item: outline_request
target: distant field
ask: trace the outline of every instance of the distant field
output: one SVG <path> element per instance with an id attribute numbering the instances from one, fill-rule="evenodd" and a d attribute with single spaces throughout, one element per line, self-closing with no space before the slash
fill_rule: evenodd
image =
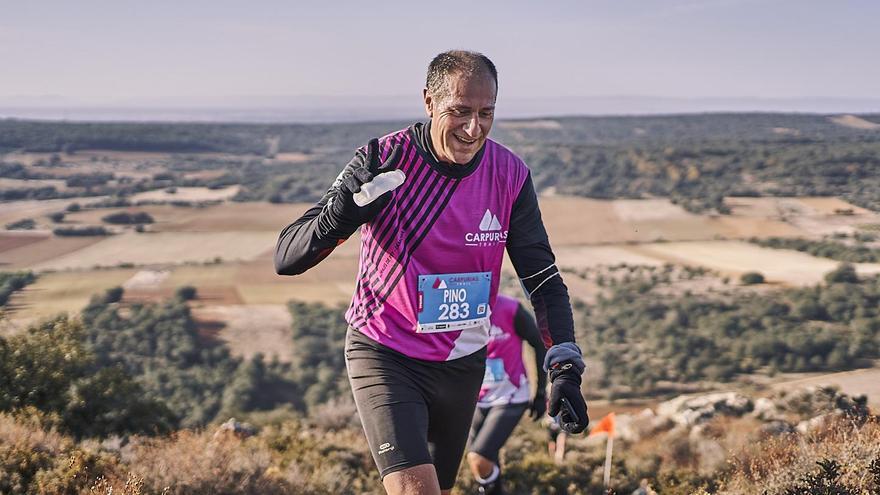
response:
<path id="1" fill-rule="evenodd" d="M 282 361 L 291 361 L 292 351 L 295 344 L 292 339 L 291 326 L 291 315 L 286 305 L 221 305 L 219 306 L 198 306 L 193 309 L 193 315 L 197 322 L 208 328 L 216 328 L 216 338 L 227 343 L 235 355 L 249 358 L 261 352 L 268 360 L 275 356 Z"/>
<path id="2" fill-rule="evenodd" d="M 796 285 L 813 284 L 822 280 L 823 275 L 837 267 L 839 263 L 828 259 L 815 257 L 797 251 L 762 248 L 752 244 L 736 241 L 710 241 L 706 242 L 685 242 L 644 244 L 633 248 L 636 252 L 660 261 L 701 266 L 715 270 L 725 274 L 737 276 L 748 271 L 760 271 L 769 282 L 779 282 Z M 867 274 L 880 273 L 880 264 L 863 263 L 856 265 L 858 272 Z"/>
<path id="3" fill-rule="evenodd" d="M 56 199 L 40 201 L 36 200 L 5 202 L 0 202 L 0 228 L 4 228 L 6 224 L 29 217 L 39 223 L 51 223 L 45 218 L 40 218 L 50 213 L 58 211 L 63 211 L 67 205 L 76 201 L 75 199 Z M 96 197 L 89 200 L 95 200 L 100 199 Z"/>
<path id="4" fill-rule="evenodd" d="M 851 231 L 859 224 L 880 222 L 880 215 L 867 211 L 835 198 L 730 198 L 726 200 L 733 210 L 731 215 L 701 215 L 690 213 L 666 199 L 628 200 L 600 200 L 559 196 L 547 196 L 540 199 L 543 217 L 554 246 L 571 245 L 633 243 L 664 241 L 692 241 L 776 236 L 787 237 L 816 237 L 818 232 Z M 835 210 L 852 210 L 854 215 L 835 215 Z"/>
<path id="5" fill-rule="evenodd" d="M 128 269 L 110 269 L 106 270 L 92 270 L 85 273 L 78 272 L 43 273 L 34 284 L 26 286 L 22 291 L 14 293 L 8 305 L 10 319 L 15 326 L 22 328 L 33 322 L 65 312 L 76 313 L 82 309 L 93 295 L 99 294 L 108 288 L 121 285 L 135 274 L 136 270 Z"/>
<path id="6" fill-rule="evenodd" d="M 868 369 L 862 369 L 816 376 L 774 384 L 773 388 L 777 390 L 789 390 L 812 386 L 838 386 L 843 393 L 851 395 L 867 395 L 869 405 L 875 413 L 880 409 L 880 368 L 875 367 Z"/>
<path id="7" fill-rule="evenodd" d="M 75 256 L 83 250 L 104 240 L 102 236 L 80 237 L 56 237 L 43 231 L 41 241 L 31 243 L 33 236 L 28 234 L 14 234 L 0 232 L 0 238 L 7 239 L 2 242 L 10 247 L 0 253 L 0 269 L 7 270 L 32 269 L 38 269 L 42 263 L 51 263 L 67 256 Z M 27 241 L 21 239 L 26 237 Z M 83 265 L 89 267 L 93 265 Z"/>
<path id="8" fill-rule="evenodd" d="M 39 270 L 85 269 L 95 266 L 114 266 L 122 263 L 145 264 L 168 264 L 188 261 L 197 262 L 205 262 L 218 258 L 225 260 L 243 260 L 252 259 L 273 246 L 277 237 L 277 232 L 241 232 L 230 231 L 201 233 L 197 232 L 157 233 L 138 234 L 131 232 L 106 237 L 77 251 L 52 258 L 36 264 L 32 268 Z"/>
<path id="9" fill-rule="evenodd" d="M 237 194 L 241 187 L 236 185 L 220 189 L 212 189 L 204 187 L 177 187 L 172 194 L 165 189 L 151 191 L 135 194 L 130 198 L 132 202 L 147 201 L 201 201 L 224 200 L 231 198 Z"/>

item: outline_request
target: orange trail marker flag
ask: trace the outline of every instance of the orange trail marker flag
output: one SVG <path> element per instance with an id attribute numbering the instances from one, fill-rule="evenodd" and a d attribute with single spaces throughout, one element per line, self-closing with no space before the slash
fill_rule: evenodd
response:
<path id="1" fill-rule="evenodd" d="M 610 484 L 610 474 L 613 445 L 613 440 L 615 433 L 615 415 L 613 411 L 600 420 L 591 430 L 589 436 L 605 433 L 608 435 L 606 446 L 606 457 L 604 469 L 604 475 L 603 480 L 605 488 Z"/>
<path id="2" fill-rule="evenodd" d="M 596 435 L 602 433 L 607 433 L 610 437 L 614 437 L 615 427 L 615 414 L 611 412 L 600 420 L 595 426 L 591 429 L 590 436 Z"/>

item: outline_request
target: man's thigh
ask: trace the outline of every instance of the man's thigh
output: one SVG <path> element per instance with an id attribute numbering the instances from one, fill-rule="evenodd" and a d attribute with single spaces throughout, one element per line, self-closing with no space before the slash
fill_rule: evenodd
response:
<path id="1" fill-rule="evenodd" d="M 346 362 L 354 398 L 373 458 L 383 478 L 390 473 L 423 464 L 430 464 L 432 460 L 428 446 L 427 434 L 429 422 L 427 405 L 423 395 L 406 370 L 394 356 L 379 352 L 373 348 L 349 341 L 346 347 Z"/>
<path id="2" fill-rule="evenodd" d="M 479 356 L 467 357 L 458 362 L 450 362 L 449 372 L 441 383 L 436 384 L 435 393 L 430 400 L 428 437 L 441 489 L 448 490 L 454 486 L 455 480 L 468 438 L 468 433 L 473 421 L 476 404 L 485 369 L 485 354 L 481 352 Z"/>

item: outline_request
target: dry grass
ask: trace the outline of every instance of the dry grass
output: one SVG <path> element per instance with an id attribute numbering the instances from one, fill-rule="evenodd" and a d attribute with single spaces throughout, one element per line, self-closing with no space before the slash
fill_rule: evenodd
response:
<path id="1" fill-rule="evenodd" d="M 880 457 L 880 425 L 873 421 L 860 428 L 844 419 L 826 429 L 806 437 L 792 436 L 777 437 L 745 448 L 732 459 L 733 473 L 720 493 L 731 495 L 762 493 L 770 495 L 782 494 L 798 480 L 803 479 L 806 475 L 817 471 L 817 462 L 825 459 L 836 460 L 841 466 L 841 483 L 851 487 L 853 493 L 872 493 L 873 480 L 868 468 L 871 462 Z"/>
<path id="2" fill-rule="evenodd" d="M 43 429 L 39 423 L 0 414 L 0 492 L 12 495 L 35 493 L 47 495 L 137 495 L 296 494 L 378 493 L 379 484 L 375 474 L 369 472 L 369 455 L 361 432 L 351 427 L 337 432 L 301 428 L 298 423 L 287 421 L 276 427 L 268 427 L 258 436 L 242 440 L 233 435 L 220 433 L 183 431 L 164 438 L 131 437 L 128 442 L 112 441 L 100 443 L 89 441 L 78 444 L 50 429 Z"/>

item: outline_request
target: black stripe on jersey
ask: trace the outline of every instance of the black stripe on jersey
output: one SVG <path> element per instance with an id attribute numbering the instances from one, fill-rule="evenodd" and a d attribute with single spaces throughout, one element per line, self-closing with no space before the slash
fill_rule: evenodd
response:
<path id="1" fill-rule="evenodd" d="M 407 190 L 401 192 L 400 196 L 406 199 L 396 208 L 387 208 L 399 212 L 404 212 L 404 215 L 396 215 L 394 219 L 389 219 L 380 231 L 373 235 L 374 244 L 362 259 L 370 263 L 362 269 L 361 277 L 370 279 L 379 271 L 375 268 L 381 262 L 384 256 L 391 256 L 391 249 L 397 233 L 407 228 L 413 218 L 420 213 L 420 208 L 424 207 L 425 200 L 435 192 L 442 177 L 427 166 L 423 166 Z M 412 207 L 419 194 L 408 195 L 407 193 L 414 189 L 418 191 L 425 191 L 422 200 L 416 208 Z M 395 264 L 399 264 L 399 259 L 395 259 Z M 431 179 L 433 179 L 430 184 L 425 184 Z M 405 253 L 398 254 L 403 257 Z M 406 220 L 406 226 L 402 225 Z"/>
<path id="2" fill-rule="evenodd" d="M 446 193 L 430 221 L 422 223 L 421 233 L 410 245 L 410 238 L 418 232 L 418 228 L 411 232 L 407 239 L 407 249 L 405 258 L 401 265 L 402 270 L 399 270 L 393 281 L 380 297 L 379 299 L 374 301 L 371 308 L 367 309 L 367 314 L 359 316 L 358 319 L 368 319 L 387 299 L 396 287 L 406 272 L 411 258 L 415 251 L 443 212 L 460 184 L 462 180 L 456 179 L 451 179 L 443 186 L 448 186 L 451 181 L 451 187 L 443 187 Z"/>
<path id="3" fill-rule="evenodd" d="M 434 197 L 430 207 L 420 212 L 418 208 L 410 211 L 416 212 L 407 219 L 410 223 L 414 216 L 421 216 L 421 227 L 426 227 L 425 233 L 436 220 L 437 216 L 427 225 L 423 221 L 430 216 L 432 209 L 435 209 L 439 202 L 438 200 L 443 197 L 444 191 L 453 190 L 457 184 L 457 180 L 448 178 L 432 171 L 425 177 L 434 176 L 434 181 L 423 197 L 423 201 L 419 203 L 421 207 L 429 198 Z M 410 242 L 420 228 L 418 227 L 409 234 L 403 245 L 405 250 L 402 254 L 401 260 L 389 271 L 388 278 L 393 277 L 396 272 L 405 273 L 406 269 L 405 263 L 409 264 L 408 259 L 415 250 L 417 245 L 410 246 Z M 388 284 L 388 279 L 375 281 L 369 274 L 374 271 L 373 260 L 369 259 L 370 264 L 360 277 L 365 283 L 369 282 L 371 289 L 375 292 L 382 291 Z M 374 293 L 372 298 L 364 297 L 362 301 L 362 307 L 365 307 L 376 299 Z M 450 182 L 455 182 L 452 188 L 449 187 Z M 442 184 L 438 186 L 437 182 L 443 180 Z M 395 280 L 400 280 L 398 276 Z"/>
<path id="4" fill-rule="evenodd" d="M 389 231 L 393 230 L 392 227 L 394 223 L 393 219 L 399 219 L 399 211 L 407 211 L 408 206 L 402 204 L 397 208 L 386 207 L 382 210 L 377 218 L 370 226 L 371 230 L 376 233 L 373 237 L 384 245 Z M 395 199 L 400 198 L 406 198 L 410 197 L 409 193 L 415 188 L 419 191 L 424 185 L 426 174 L 430 167 L 418 167 L 417 172 L 414 174 L 412 170 L 403 170 L 408 179 L 403 184 L 395 193 Z M 415 170 L 420 159 L 418 153 L 414 153 L 414 157 L 406 163 L 407 167 Z M 421 184 L 415 185 L 422 177 Z M 394 215 L 394 218 L 388 218 Z"/>

